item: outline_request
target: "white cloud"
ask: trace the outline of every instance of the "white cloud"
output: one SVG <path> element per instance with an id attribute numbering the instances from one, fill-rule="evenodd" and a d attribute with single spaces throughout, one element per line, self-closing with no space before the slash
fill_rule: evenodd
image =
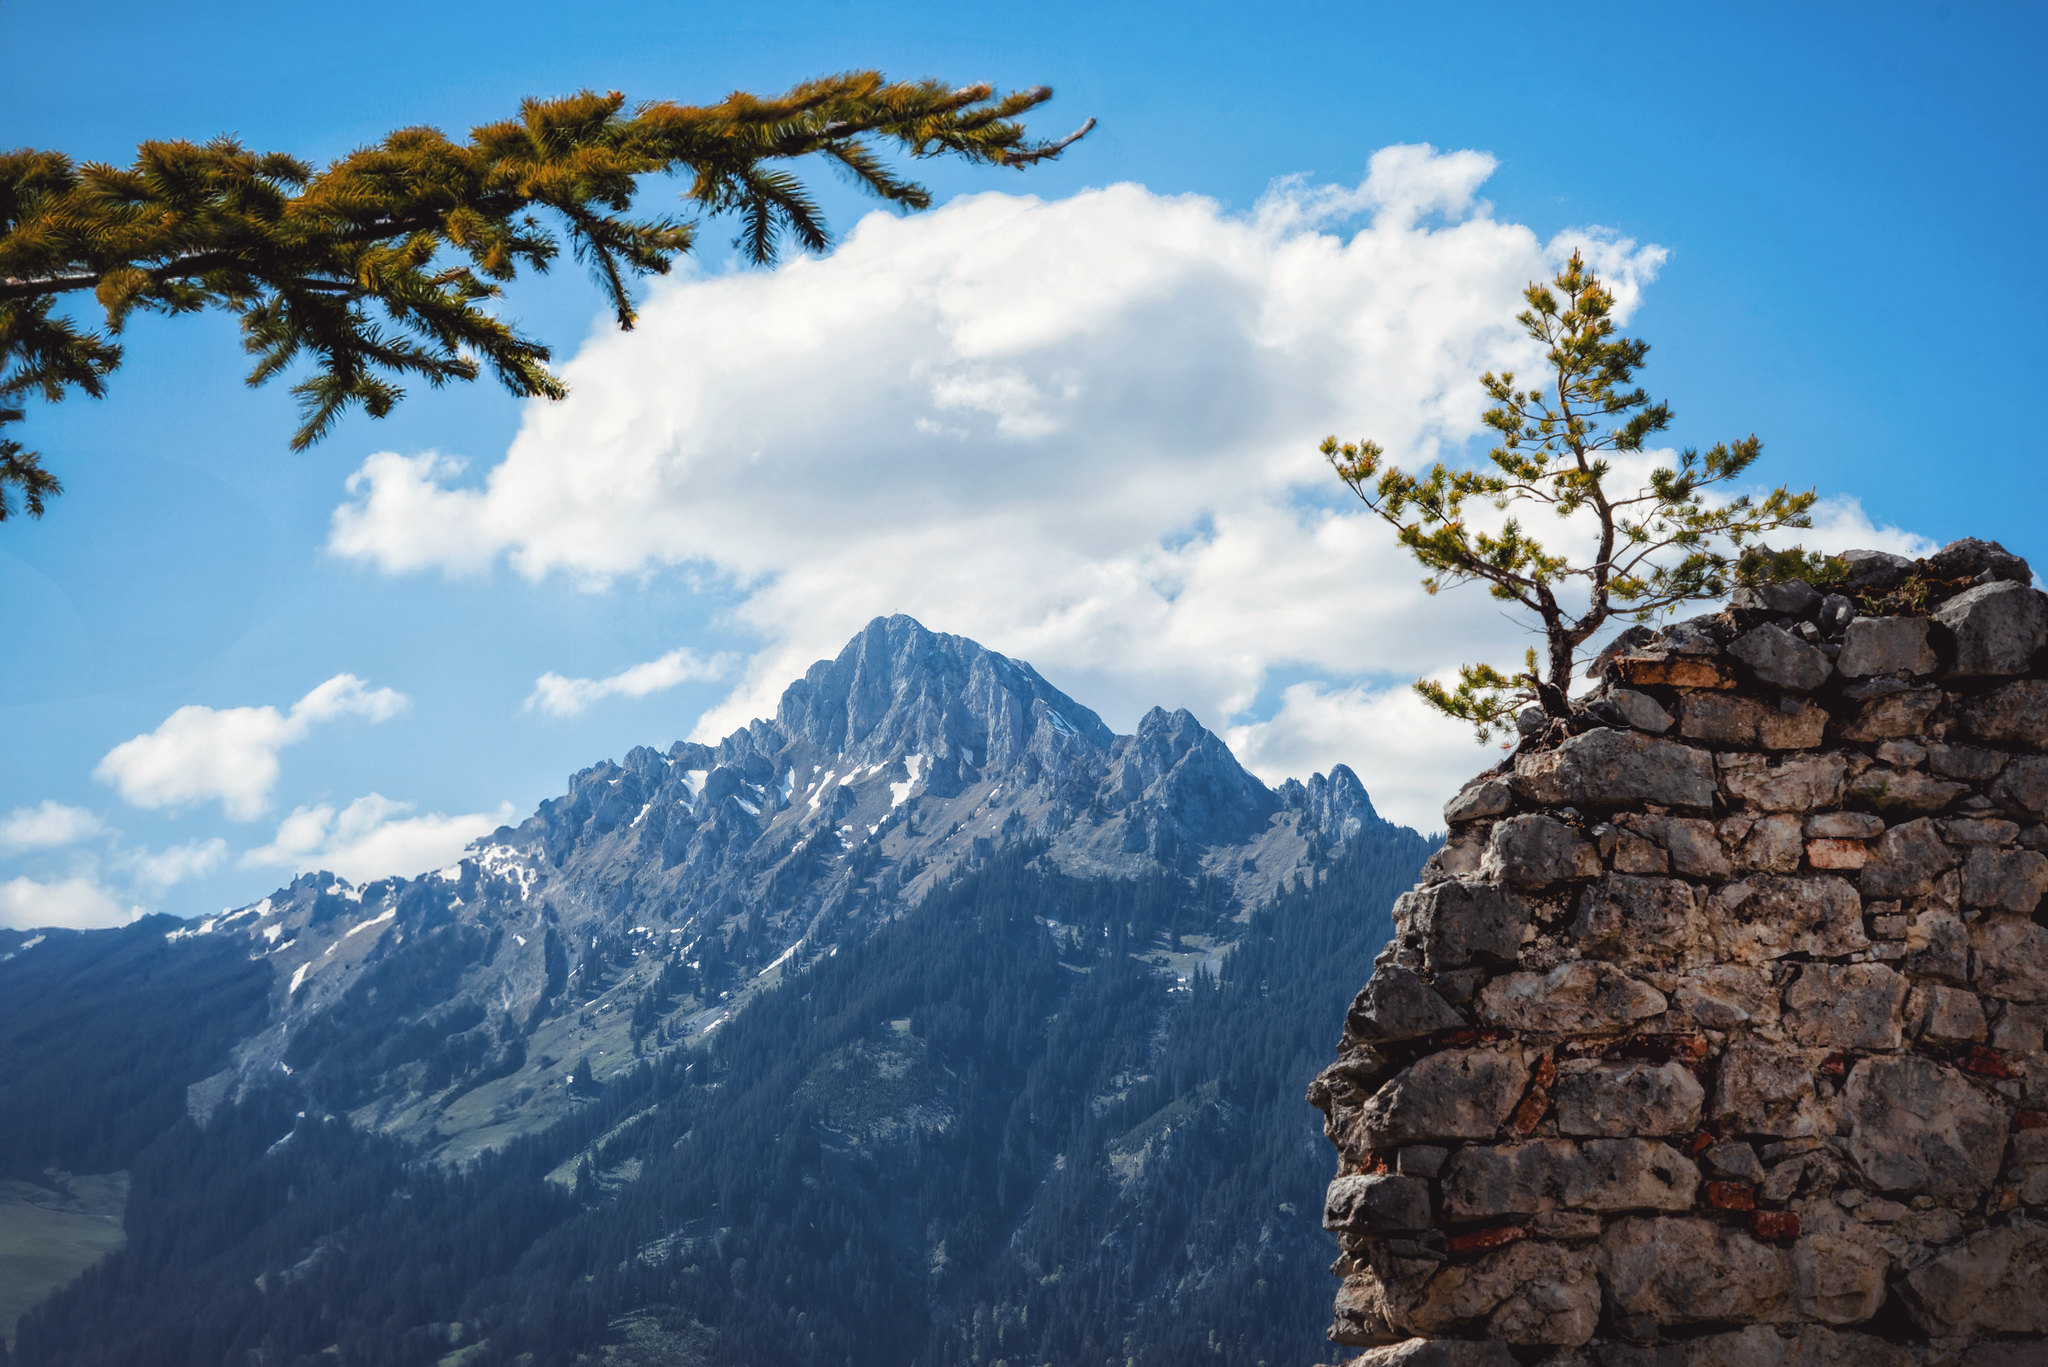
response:
<path id="1" fill-rule="evenodd" d="M 1211 200 L 1117 185 L 1054 202 L 999 193 L 966 197 L 925 216 L 866 218 L 834 254 L 762 272 L 657 283 L 633 333 L 596 335 L 566 368 L 570 399 L 531 407 L 505 458 L 472 481 L 446 456 L 381 453 L 363 463 L 333 519 L 330 549 L 394 572 L 484 573 L 501 560 L 530 579 L 559 574 L 588 587 L 684 565 L 737 596 L 732 622 L 762 639 L 732 696 L 698 725 L 701 740 L 770 710 L 781 687 L 877 613 L 905 612 L 1026 659 L 1127 729 L 1145 705 L 1185 706 L 1240 739 L 1263 778 L 1351 761 L 1389 816 L 1434 828 L 1442 798 L 1482 761 L 1464 728 L 1405 709 L 1400 686 L 1467 660 L 1518 658 L 1523 631 L 1477 588 L 1427 598 L 1393 536 L 1337 487 L 1315 446 L 1325 434 L 1375 437 L 1406 465 L 1459 454 L 1480 431 L 1482 370 L 1530 367 L 1540 359 L 1512 322 L 1522 288 L 1582 247 L 1632 310 L 1665 253 L 1590 229 L 1544 241 L 1475 198 L 1494 162 L 1483 154 L 1398 146 L 1378 152 L 1359 186 L 1330 188 L 1283 181 L 1252 214 L 1232 217 Z M 1263 725 L 1253 712 L 1275 671 L 1328 682 L 1289 692 Z"/>
<path id="2" fill-rule="evenodd" d="M 16 929 L 49 928 L 89 929 L 125 924 L 143 913 L 141 907 L 123 904 L 91 878 L 78 876 L 43 882 L 20 876 L 0 883 L 0 924 Z"/>
<path id="3" fill-rule="evenodd" d="M 540 676 L 524 705 L 526 711 L 539 711 L 555 717 L 575 717 L 599 700 L 615 696 L 637 698 L 674 687 L 685 682 L 714 680 L 729 674 L 736 657 L 724 653 L 706 660 L 685 646 L 602 679 L 571 678 L 550 671 Z"/>
<path id="4" fill-rule="evenodd" d="M 78 843 L 103 833 L 106 829 L 100 818 L 91 811 L 46 799 L 36 807 L 17 808 L 0 819 L 0 851 L 21 851 L 52 848 Z"/>
<path id="5" fill-rule="evenodd" d="M 328 870 L 358 884 L 393 875 L 408 876 L 456 861 L 470 842 L 514 819 L 509 802 L 491 813 L 403 815 L 416 805 L 371 793 L 338 810 L 327 804 L 298 807 L 280 822 L 273 843 L 247 852 L 240 861 L 244 867 L 282 867 L 294 873 Z"/>
<path id="6" fill-rule="evenodd" d="M 123 852 L 115 862 L 134 879 L 137 886 L 158 894 L 178 883 L 210 873 L 224 863 L 229 848 L 223 838 L 213 837 L 170 847 L 154 854 L 144 848 Z"/>
<path id="7" fill-rule="evenodd" d="M 270 706 L 216 709 L 200 705 L 182 706 L 153 731 L 135 737 L 109 750 L 94 772 L 98 779 L 115 787 L 126 802 L 139 807 L 176 809 L 218 799 L 227 817 L 239 821 L 254 820 L 265 811 L 280 771 L 278 751 L 305 738 L 315 725 L 351 715 L 382 723 L 411 706 L 407 696 L 387 688 L 372 689 L 354 674 L 339 674 L 321 683 L 283 713 Z"/>

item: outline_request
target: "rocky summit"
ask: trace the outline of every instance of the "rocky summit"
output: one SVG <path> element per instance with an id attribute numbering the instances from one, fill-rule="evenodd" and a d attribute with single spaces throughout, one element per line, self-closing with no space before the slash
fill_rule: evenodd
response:
<path id="1" fill-rule="evenodd" d="M 194 1114 L 286 1077 L 363 1126 L 425 1143 L 456 1161 L 567 1115 L 575 1101 L 564 1081 L 580 1059 L 598 1080 L 719 1027 L 753 994 L 869 931 L 1000 851 L 1030 842 L 1047 865 L 1072 876 L 1127 878 L 1159 872 L 1221 881 L 1248 908 L 1330 861 L 1364 826 L 1384 827 L 1350 769 L 1269 790 L 1187 711 L 1152 710 L 1124 737 L 1023 663 L 899 616 L 878 619 L 784 690 L 777 712 L 709 745 L 685 742 L 585 768 L 522 825 L 500 829 L 442 870 L 354 887 L 328 874 L 308 875 L 269 897 L 177 932 L 242 938 L 275 979 L 269 1023 L 237 1046 L 230 1066 L 191 1089 Z"/>
<path id="2" fill-rule="evenodd" d="M 1851 551 L 1839 582 L 1743 588 L 1724 612 L 1622 636 L 1593 666 L 1598 686 L 1565 720 L 1527 712 L 1518 751 L 1450 800 L 1448 842 L 1394 909 L 1396 935 L 1348 1013 L 1338 1061 L 1310 1089 L 1340 1156 L 1324 1215 L 1343 1246 L 1333 1339 L 1367 1349 L 1360 1366 L 1547 1363 L 1612 1367 L 2017 1367 L 2048 1362 L 2048 931 L 2041 906 L 2048 874 L 2048 603 L 2025 564 L 1993 544 L 1963 540 L 1924 560 Z"/>
<path id="3" fill-rule="evenodd" d="M 440 871 L 358 887 L 313 875 L 253 905 L 190 925 L 155 916 L 112 931 L 0 933 L 0 1231 L 27 1228 L 30 1259 L 0 1257 L 0 1307 L 27 1311 L 0 1332 L 0 1367 L 533 1367 L 537 1366 L 961 1367 L 1005 1361 L 1247 1366 L 1313 1359 L 1325 1248 L 1320 1143 L 1298 1092 L 1435 841 L 1381 820 L 1349 770 L 1270 790 L 1189 714 L 1154 711 L 1123 737 L 1022 663 L 899 617 L 877 621 L 787 689 L 775 714 L 710 745 L 641 749 L 573 776 L 567 792 Z"/>

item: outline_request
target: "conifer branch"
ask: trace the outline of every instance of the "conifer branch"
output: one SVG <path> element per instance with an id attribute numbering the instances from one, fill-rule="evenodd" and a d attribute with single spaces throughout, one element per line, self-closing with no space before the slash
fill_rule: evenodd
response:
<path id="1" fill-rule="evenodd" d="M 564 245 L 588 269 L 621 327 L 633 326 L 635 282 L 668 272 L 697 242 L 694 221 L 631 215 L 649 177 L 679 177 L 688 213 L 738 221 L 737 245 L 750 263 L 772 264 L 788 244 L 821 252 L 833 241 L 816 200 L 788 164 L 821 155 L 870 195 L 907 211 L 930 207 L 930 192 L 889 168 L 876 143 L 917 159 L 951 155 L 979 164 L 1023 168 L 1056 157 L 1095 127 L 1093 118 L 1062 140 L 1032 140 L 1019 118 L 1052 98 L 1047 86 L 999 95 L 990 86 L 888 81 L 870 70 L 807 81 L 776 98 L 737 92 L 711 106 L 650 102 L 629 110 L 618 92 L 522 101 L 517 117 L 476 127 L 463 142 L 427 127 L 401 129 L 320 169 L 282 154 L 252 152 L 231 139 L 142 143 L 132 165 L 76 164 L 57 152 L 0 152 L 0 429 L 24 419 L 23 398 L 99 397 L 123 356 L 114 339 L 135 311 L 175 314 L 218 309 L 238 317 L 256 386 L 304 363 L 313 371 L 293 387 L 303 410 L 293 449 L 316 443 L 349 408 L 383 417 L 404 396 L 404 376 L 437 386 L 490 373 L 514 395 L 561 398 L 549 348 L 497 319 L 491 305 L 523 270 L 546 272 Z M 62 487 L 34 451 L 0 440 L 0 522 L 20 511 L 39 517 Z M 105 318 L 96 332 L 56 309 L 89 291 Z"/>

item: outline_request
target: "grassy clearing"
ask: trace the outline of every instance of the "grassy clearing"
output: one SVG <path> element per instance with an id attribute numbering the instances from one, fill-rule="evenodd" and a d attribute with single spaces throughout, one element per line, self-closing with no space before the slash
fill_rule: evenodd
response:
<path id="1" fill-rule="evenodd" d="M 17 1319 L 36 1302 L 67 1283 L 126 1241 L 121 1219 L 127 1196 L 127 1172 L 82 1176 L 53 1176 L 48 1186 L 15 1181 L 0 1182 L 0 1331 L 11 1349 Z"/>

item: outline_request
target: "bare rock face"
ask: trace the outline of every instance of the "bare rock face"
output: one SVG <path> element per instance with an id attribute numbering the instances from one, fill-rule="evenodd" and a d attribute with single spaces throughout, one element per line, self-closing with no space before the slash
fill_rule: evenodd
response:
<path id="1" fill-rule="evenodd" d="M 1727 612 L 1622 637 L 1598 662 L 1602 682 L 1569 724 L 1542 726 L 1447 806 L 1448 846 L 1395 908 L 1396 934 L 1348 1015 L 1339 1062 L 1311 1089 L 1340 1159 L 1324 1217 L 1343 1249 L 1334 1341 L 1368 1350 L 1352 1367 L 1535 1363 L 1591 1367 L 2048 1367 L 2048 604 L 2024 563 L 1992 544 L 1965 540 L 1923 561 L 1858 551 L 1838 593 L 1792 584 L 1741 590 Z"/>

